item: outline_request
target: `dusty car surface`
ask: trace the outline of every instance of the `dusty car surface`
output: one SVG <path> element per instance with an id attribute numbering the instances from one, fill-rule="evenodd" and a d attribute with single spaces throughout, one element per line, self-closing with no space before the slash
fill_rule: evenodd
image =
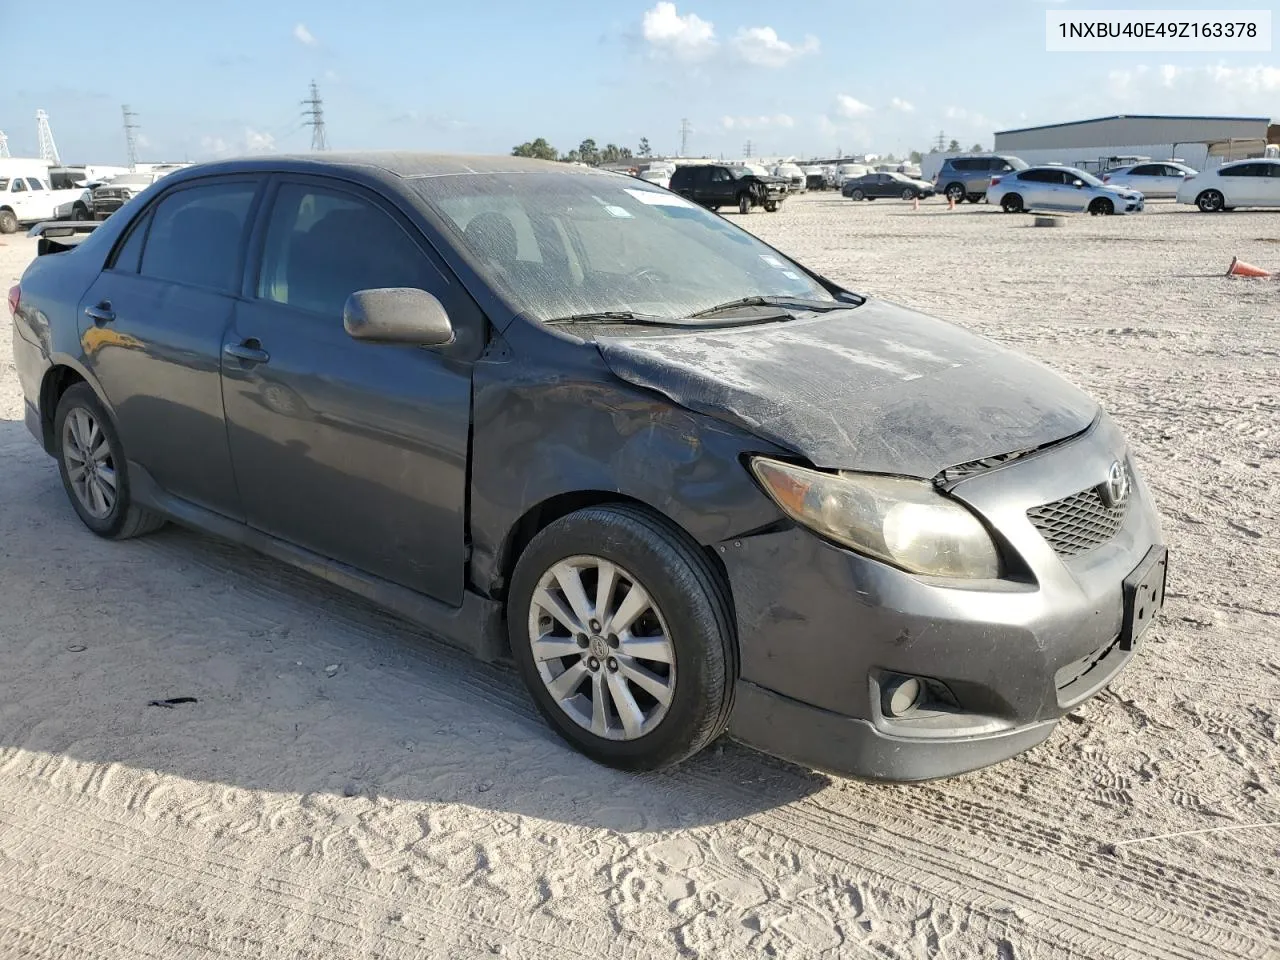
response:
<path id="1" fill-rule="evenodd" d="M 762 749 L 817 767 L 874 778 L 912 780 L 954 774 L 1009 757 L 1042 741 L 1065 713 L 1106 686 L 1130 660 L 1162 602 L 1166 561 L 1158 519 L 1120 431 L 1094 401 L 1040 365 L 943 321 L 842 289 L 693 202 L 632 178 L 535 160 L 406 154 L 330 154 L 223 162 L 179 171 L 152 186 L 80 242 L 50 243 L 8 295 L 28 429 L 56 461 L 72 507 L 93 533 L 120 540 L 175 521 L 255 548 L 386 605 L 483 658 L 513 657 L 541 713 L 564 738 L 596 760 L 628 769 L 660 768 L 694 754 L 725 731 Z"/>

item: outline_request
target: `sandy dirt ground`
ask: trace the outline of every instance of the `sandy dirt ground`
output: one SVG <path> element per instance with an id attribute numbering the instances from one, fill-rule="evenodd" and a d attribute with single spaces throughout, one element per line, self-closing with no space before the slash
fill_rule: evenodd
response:
<path id="1" fill-rule="evenodd" d="M 1167 610 L 1131 669 L 1026 756 L 971 776 L 907 788 L 825 778 L 726 742 L 667 775 L 628 776 L 595 766 L 563 746 L 539 720 L 513 672 L 472 662 L 385 615 L 280 565 L 175 528 L 124 544 L 101 542 L 82 528 L 66 502 L 54 467 L 23 429 L 7 319 L 0 326 L 0 958 L 473 958 L 857 957 L 1027 960 L 1280 958 L 1280 479 L 1280 283 L 1224 279 L 1231 255 L 1280 270 L 1280 213 L 1203 214 L 1157 202 L 1142 216 L 1074 220 L 1053 231 L 984 207 L 851 202 L 819 193 L 744 219 L 751 230 L 852 287 L 938 313 L 1046 361 L 1101 399 L 1128 432 L 1163 512 L 1172 558 Z M 6 289 L 35 251 L 29 239 L 0 237 L 0 281 Z M 181 695 L 199 702 L 161 710 L 147 701 Z"/>

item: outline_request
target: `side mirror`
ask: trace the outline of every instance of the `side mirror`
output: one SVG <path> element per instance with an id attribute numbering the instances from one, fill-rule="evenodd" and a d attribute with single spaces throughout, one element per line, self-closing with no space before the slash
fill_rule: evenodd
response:
<path id="1" fill-rule="evenodd" d="M 425 346 L 444 346 L 454 342 L 455 335 L 445 308 L 436 297 L 425 291 L 413 288 L 384 288 L 358 291 L 349 296 L 344 307 L 344 327 L 349 335 L 355 339 L 374 342 L 410 344 Z"/>

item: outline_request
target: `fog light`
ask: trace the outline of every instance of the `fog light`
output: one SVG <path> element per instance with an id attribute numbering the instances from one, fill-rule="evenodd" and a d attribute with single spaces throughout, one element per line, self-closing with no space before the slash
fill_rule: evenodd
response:
<path id="1" fill-rule="evenodd" d="M 918 678 L 898 676 L 888 681 L 882 688 L 882 710 L 886 717 L 898 718 L 909 714 L 917 709 L 925 700 L 926 687 Z"/>

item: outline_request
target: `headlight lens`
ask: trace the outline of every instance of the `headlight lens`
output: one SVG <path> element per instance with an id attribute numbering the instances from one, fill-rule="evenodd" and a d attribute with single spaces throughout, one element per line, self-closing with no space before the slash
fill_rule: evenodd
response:
<path id="1" fill-rule="evenodd" d="M 940 494 L 929 482 L 850 472 L 825 473 L 762 457 L 751 458 L 751 470 L 770 496 L 788 516 L 821 535 L 867 555 L 915 573 L 943 577 L 970 579 L 992 579 L 1000 576 L 1000 560 L 995 545 L 980 521 L 962 505 Z"/>

